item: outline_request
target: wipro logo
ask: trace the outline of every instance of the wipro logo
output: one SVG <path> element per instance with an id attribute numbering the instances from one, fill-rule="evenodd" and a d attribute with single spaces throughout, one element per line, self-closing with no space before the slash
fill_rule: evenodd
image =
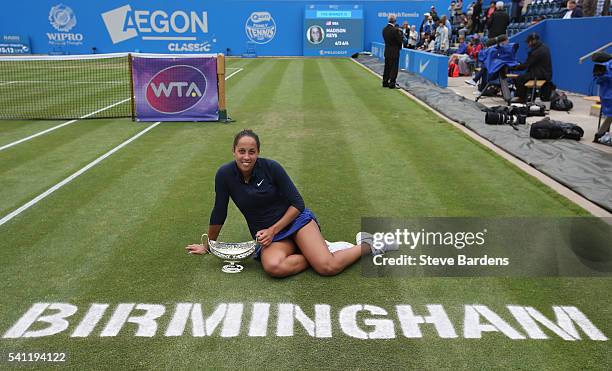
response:
<path id="1" fill-rule="evenodd" d="M 180 10 L 169 13 L 162 10 L 132 10 L 131 6 L 128 4 L 101 14 L 106 27 L 113 43 L 116 44 L 137 37 L 140 33 L 142 40 L 189 40 L 193 41 L 197 39 L 196 35 L 200 33 L 208 33 L 208 21 L 207 12 L 186 11 Z"/>
<path id="2" fill-rule="evenodd" d="M 146 87 L 146 99 L 149 105 L 158 112 L 168 114 L 175 114 L 183 112 L 195 106 L 202 98 L 206 91 L 207 83 L 204 74 L 198 69 L 192 66 L 184 65 L 178 65 L 169 67 L 158 72 L 149 82 Z"/>

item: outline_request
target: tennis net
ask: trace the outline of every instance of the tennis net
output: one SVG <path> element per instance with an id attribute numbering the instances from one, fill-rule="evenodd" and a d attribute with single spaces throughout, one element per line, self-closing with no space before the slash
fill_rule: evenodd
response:
<path id="1" fill-rule="evenodd" d="M 130 68 L 128 54 L 116 54 L 73 56 L 50 56 L 0 57 L 0 119 L 70 119 L 132 117 Z"/>

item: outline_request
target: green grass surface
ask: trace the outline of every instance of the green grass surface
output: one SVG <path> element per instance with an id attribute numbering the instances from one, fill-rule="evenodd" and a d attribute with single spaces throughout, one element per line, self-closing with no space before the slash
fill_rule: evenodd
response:
<path id="1" fill-rule="evenodd" d="M 317 215 L 327 239 L 352 241 L 365 216 L 410 217 L 433 216 L 579 216 L 587 213 L 395 90 L 378 88 L 381 81 L 348 59 L 258 59 L 229 61 L 227 66 L 245 68 L 228 81 L 228 110 L 237 123 L 163 123 L 0 228 L 0 333 L 4 333 L 35 302 L 66 302 L 80 307 L 65 333 L 34 339 L 0 339 L 0 352 L 64 351 L 69 353 L 69 367 L 80 368 L 379 368 L 389 365 L 399 368 L 540 368 L 557 369 L 610 368 L 612 357 L 610 343 L 587 340 L 568 342 L 550 334 L 550 340 L 512 340 L 499 333 L 485 333 L 482 339 L 462 339 L 463 304 L 485 304 L 520 330 L 504 308 L 509 304 L 532 306 L 551 318 L 553 305 L 576 305 L 606 336 L 612 335 L 611 279 L 559 278 L 534 279 L 504 278 L 363 278 L 358 264 L 336 277 L 320 277 L 311 270 L 283 280 L 268 278 L 257 261 L 247 262 L 245 271 L 238 275 L 221 274 L 218 258 L 187 256 L 182 247 L 197 241 L 206 228 L 214 194 L 213 179 L 218 166 L 230 160 L 232 136 L 242 128 L 252 128 L 262 137 L 262 156 L 278 160 L 291 176 L 308 205 Z M 0 152 L 0 218 L 147 126 L 121 119 L 82 121 Z M 311 317 L 315 303 L 332 305 L 333 338 L 313 339 L 297 324 L 294 337 L 275 337 L 274 317 L 270 317 L 269 337 L 246 337 L 249 316 L 244 318 L 240 337 L 222 337 L 162 336 L 176 302 L 200 302 L 208 313 L 219 303 L 253 303 L 295 303 Z M 396 324 L 397 339 L 361 340 L 343 335 L 337 323 L 338 309 L 351 304 L 373 304 L 391 311 L 396 304 L 410 304 L 422 315 L 426 304 L 443 304 L 460 338 L 440 340 L 430 324 L 423 326 L 423 339 L 405 339 Z M 150 338 L 134 337 L 135 325 L 126 325 L 117 337 L 98 337 L 117 303 L 163 303 L 169 313 L 160 319 L 157 336 Z M 112 305 L 90 337 L 79 339 L 68 337 L 93 302 Z M 239 241 L 250 239 L 243 217 L 232 204 L 221 239 Z M 40 128 L 46 125 L 38 122 L 4 123 L 0 123 L 0 146 Z"/>

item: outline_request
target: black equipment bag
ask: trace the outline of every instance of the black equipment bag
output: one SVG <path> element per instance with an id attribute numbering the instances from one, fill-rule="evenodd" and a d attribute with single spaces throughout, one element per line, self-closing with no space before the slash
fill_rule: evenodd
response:
<path id="1" fill-rule="evenodd" d="M 584 134 L 584 132 L 582 128 L 575 124 L 552 120 L 546 118 L 531 125 L 530 132 L 530 137 L 537 139 L 567 139 L 580 140 Z"/>
<path id="2" fill-rule="evenodd" d="M 550 107 L 552 110 L 565 111 L 570 111 L 573 107 L 573 101 L 569 100 L 565 93 L 556 91 L 552 92 L 550 100 Z"/>

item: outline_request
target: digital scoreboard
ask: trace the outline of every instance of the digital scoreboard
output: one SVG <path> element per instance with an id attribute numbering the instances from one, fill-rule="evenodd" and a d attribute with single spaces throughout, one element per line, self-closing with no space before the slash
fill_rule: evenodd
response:
<path id="1" fill-rule="evenodd" d="M 364 37 L 364 26 L 363 9 L 361 5 L 307 5 L 305 9 L 304 18 L 303 41 L 303 56 L 350 56 L 355 53 L 363 51 Z"/>

